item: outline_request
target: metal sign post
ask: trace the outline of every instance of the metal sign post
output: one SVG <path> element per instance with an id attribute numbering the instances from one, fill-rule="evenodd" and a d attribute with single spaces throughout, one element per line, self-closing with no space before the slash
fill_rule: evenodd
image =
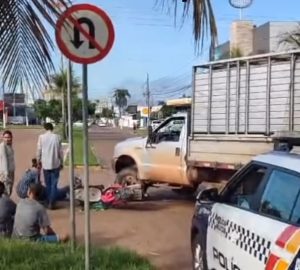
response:
<path id="1" fill-rule="evenodd" d="M 75 216 L 75 212 L 74 179 L 74 152 L 73 135 L 72 112 L 72 85 L 71 62 L 72 61 L 68 60 L 67 77 L 67 92 L 68 114 L 68 131 L 69 153 L 69 173 L 70 195 L 70 214 L 71 236 L 71 248 L 73 252 L 75 250 L 76 242 L 76 231 Z"/>
<path id="2" fill-rule="evenodd" d="M 83 142 L 84 156 L 83 154 L 84 162 L 84 200 L 85 222 L 85 269 L 89 269 L 90 251 L 90 219 L 89 198 L 89 158 L 88 154 L 89 150 L 88 137 L 88 124 L 87 126 L 88 118 L 88 92 L 87 75 L 88 77 L 87 70 L 87 64 L 83 64 L 82 67 L 82 106 L 83 128 Z"/>
<path id="3" fill-rule="evenodd" d="M 106 13 L 101 9 L 95 6 L 87 4 L 78 4 L 70 7 L 60 17 L 56 25 L 56 41 L 62 53 L 68 58 L 74 62 L 83 64 L 82 73 L 82 114 L 83 120 L 84 174 L 84 186 L 85 234 L 85 269 L 89 270 L 90 260 L 90 229 L 89 196 L 89 163 L 88 154 L 89 150 L 88 135 L 88 83 L 87 64 L 91 64 L 101 60 L 108 54 L 112 47 L 114 42 L 114 30 L 112 22 Z M 70 206 L 71 213 L 72 231 L 75 231 L 74 214 L 74 206 Z M 69 131 L 73 124 L 69 125 Z M 69 102 L 70 109 L 71 96 Z"/>

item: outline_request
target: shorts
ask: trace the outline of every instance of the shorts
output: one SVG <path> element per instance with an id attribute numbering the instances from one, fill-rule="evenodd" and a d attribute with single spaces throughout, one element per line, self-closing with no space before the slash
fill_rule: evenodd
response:
<path id="1" fill-rule="evenodd" d="M 59 237 L 59 236 L 55 234 L 53 235 L 43 235 L 39 236 L 36 238 L 35 239 L 36 242 L 51 243 L 58 243 L 60 242 Z"/>

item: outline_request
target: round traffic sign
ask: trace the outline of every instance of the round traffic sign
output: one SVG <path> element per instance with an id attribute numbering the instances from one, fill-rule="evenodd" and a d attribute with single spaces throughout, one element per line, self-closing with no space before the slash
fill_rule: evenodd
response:
<path id="1" fill-rule="evenodd" d="M 94 63 L 104 58 L 109 52 L 113 46 L 115 34 L 112 22 L 107 14 L 101 8 L 88 4 L 79 4 L 72 6 L 65 11 L 58 20 L 56 26 L 56 39 L 58 46 L 63 54 L 72 61 L 77 63 L 88 64 Z"/>

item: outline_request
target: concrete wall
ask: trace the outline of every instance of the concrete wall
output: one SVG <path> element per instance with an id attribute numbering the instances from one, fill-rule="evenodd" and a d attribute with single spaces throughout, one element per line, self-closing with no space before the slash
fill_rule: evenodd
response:
<path id="1" fill-rule="evenodd" d="M 251 54 L 261 54 L 268 53 L 270 50 L 270 24 L 269 22 L 253 29 L 253 53 Z"/>
<path id="2" fill-rule="evenodd" d="M 253 49 L 253 22 L 251 21 L 234 21 L 231 26 L 230 43 L 230 51 L 232 51 L 236 49 L 239 49 L 244 56 L 248 55 L 252 53 Z"/>

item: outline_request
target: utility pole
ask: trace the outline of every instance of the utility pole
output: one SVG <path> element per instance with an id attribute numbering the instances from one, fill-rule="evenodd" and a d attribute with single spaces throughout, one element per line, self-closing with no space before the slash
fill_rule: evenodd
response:
<path id="1" fill-rule="evenodd" d="M 149 75 L 147 72 L 147 83 L 146 98 L 148 110 L 148 115 L 147 126 L 150 126 L 150 109 L 151 111 L 150 104 L 150 92 L 149 79 Z"/>
<path id="2" fill-rule="evenodd" d="M 62 108 L 62 112 L 63 130 L 63 139 L 66 139 L 67 132 L 66 131 L 66 123 L 65 106 L 65 85 L 66 83 L 63 79 L 63 83 L 61 91 L 61 96 Z M 64 79 L 64 57 L 62 53 L 61 55 L 61 74 L 63 77 Z"/>

